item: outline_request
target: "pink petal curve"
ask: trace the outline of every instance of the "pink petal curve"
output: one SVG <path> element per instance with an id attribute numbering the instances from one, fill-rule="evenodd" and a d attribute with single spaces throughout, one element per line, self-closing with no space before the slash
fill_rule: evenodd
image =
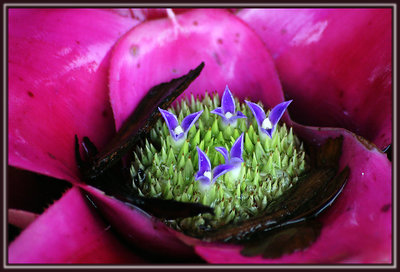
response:
<path id="1" fill-rule="evenodd" d="M 344 127 L 373 142 L 382 149 L 392 142 L 392 60 L 392 22 L 391 9 L 365 9 L 243 9 L 236 14 L 258 33 L 267 46 L 275 60 L 285 94 L 287 99 L 294 99 L 294 103 L 289 110 L 294 121 L 307 125 Z"/>
<path id="2" fill-rule="evenodd" d="M 11 165 L 73 182 L 77 181 L 77 170 L 74 157 L 74 133 L 81 137 L 88 136 L 99 148 L 114 134 L 112 113 L 108 100 L 107 76 L 109 63 L 109 50 L 120 36 L 138 22 L 103 10 L 75 9 L 69 10 L 57 9 L 9 9 L 9 56 L 8 60 L 9 78 L 9 161 Z"/>
<path id="3" fill-rule="evenodd" d="M 241 99 L 250 95 L 255 100 L 265 100 L 268 107 L 283 101 L 283 97 L 278 76 L 275 70 L 273 62 L 261 40 L 242 22 L 229 12 L 222 10 L 192 10 L 176 16 L 177 24 L 168 18 L 144 22 L 127 33 L 118 43 L 114 49 L 112 55 L 110 73 L 110 98 L 116 123 L 116 128 L 119 129 L 122 123 L 138 104 L 143 96 L 151 87 L 183 75 L 204 61 L 205 67 L 199 77 L 190 85 L 185 94 L 204 94 L 204 90 L 215 91 L 222 94 L 227 84 L 232 92 Z"/>
<path id="4" fill-rule="evenodd" d="M 138 208 L 131 208 L 118 200 L 105 195 L 102 191 L 90 186 L 81 185 L 82 188 L 89 193 L 102 214 L 117 230 L 129 242 L 140 247 L 142 250 L 156 254 L 160 254 L 174 258 L 187 259 L 193 258 L 195 255 L 193 249 L 183 243 L 172 234 L 170 230 L 166 225 L 156 218 L 152 217 L 140 209 Z"/>
<path id="5" fill-rule="evenodd" d="M 143 263 L 143 260 L 136 256 L 133 251 L 122 244 L 115 236 L 108 225 L 104 222 L 81 193 L 76 186 L 70 190 L 59 200 L 48 209 L 17 237 L 11 244 L 8 251 L 8 259 L 9 263 L 106 263 Z"/>
<path id="6" fill-rule="evenodd" d="M 328 137 L 344 136 L 343 152 L 340 163 L 341 168 L 349 165 L 351 171 L 347 184 L 339 197 L 329 209 L 321 215 L 320 219 L 323 223 L 323 228 L 320 237 L 307 250 L 283 256 L 277 259 L 264 259 L 260 257 L 247 258 L 240 254 L 240 247 L 225 245 L 201 245 L 195 246 L 197 253 L 207 261 L 213 263 L 343 263 L 391 263 L 392 231 L 391 227 L 392 221 L 392 213 L 391 164 L 383 153 L 373 146 L 367 147 L 350 132 L 342 129 L 324 129 L 300 126 L 296 124 L 295 128 L 298 135 L 316 143 L 320 143 Z"/>
<path id="7" fill-rule="evenodd" d="M 23 210 L 16 209 L 12 209 L 8 208 L 7 213 L 8 223 L 13 225 L 21 229 L 24 229 L 32 223 L 39 215 L 35 213 Z"/>

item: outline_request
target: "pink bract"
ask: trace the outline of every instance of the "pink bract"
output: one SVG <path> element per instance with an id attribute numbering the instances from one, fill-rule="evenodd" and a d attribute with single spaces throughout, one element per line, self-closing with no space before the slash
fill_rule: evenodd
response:
<path id="1" fill-rule="evenodd" d="M 107 76 L 109 63 L 109 51 L 118 38 L 138 22 L 105 11 L 84 9 L 68 10 L 37 10 L 9 9 L 9 57 L 8 61 L 9 77 L 9 159 L 11 165 L 72 182 L 78 182 L 78 172 L 74 159 L 74 133 L 81 137 L 88 136 L 99 147 L 103 146 L 114 133 L 112 112 L 108 100 Z"/>
<path id="2" fill-rule="evenodd" d="M 135 255 L 134 251 L 128 248 L 119 241 L 108 224 L 102 220 L 91 205 L 89 201 L 80 193 L 79 189 L 75 187 L 70 190 L 58 201 L 54 204 L 26 229 L 9 247 L 9 262 L 12 263 L 141 263 L 145 262 Z"/>
<path id="3" fill-rule="evenodd" d="M 390 8 L 374 9 L 242 9 L 236 15 L 245 21 L 263 40 L 274 58 L 286 98 L 296 101 L 288 110 L 295 121 L 306 125 L 344 127 L 364 137 L 382 149 L 391 144 L 392 140 L 392 27 L 392 17 Z"/>
<path id="4" fill-rule="evenodd" d="M 117 130 L 138 104 L 145 93 L 153 86 L 183 75 L 204 61 L 205 65 L 200 78 L 196 79 L 185 92 L 186 94 L 203 95 L 205 90 L 212 92 L 217 91 L 221 96 L 226 84 L 241 100 L 245 97 L 251 97 L 255 100 L 264 100 L 268 106 L 273 106 L 283 100 L 280 83 L 271 58 L 261 40 L 244 24 L 233 15 L 226 11 L 220 10 L 194 10 L 176 16 L 176 25 L 171 19 L 164 19 L 148 21 L 137 26 L 124 36 L 117 44 L 112 54 L 110 73 L 110 99 L 114 114 Z"/>

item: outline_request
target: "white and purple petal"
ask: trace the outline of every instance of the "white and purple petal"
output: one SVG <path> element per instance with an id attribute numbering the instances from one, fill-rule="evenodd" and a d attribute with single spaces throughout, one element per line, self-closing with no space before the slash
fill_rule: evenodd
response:
<path id="1" fill-rule="evenodd" d="M 179 125 L 177 117 L 173 114 L 167 111 L 160 108 L 158 108 L 162 115 L 164 119 L 165 120 L 171 135 L 175 141 L 176 140 L 178 135 L 176 135 L 175 130 Z"/>
<path id="2" fill-rule="evenodd" d="M 223 118 L 223 121 L 226 123 L 230 122 L 229 121 L 229 120 L 225 115 L 223 110 L 222 107 L 219 107 L 215 109 L 210 112 L 211 113 L 216 114 Z"/>
<path id="3" fill-rule="evenodd" d="M 229 159 L 229 154 L 227 149 L 223 147 L 215 147 L 216 150 L 222 154 L 225 160 L 225 163 L 228 163 Z"/>
<path id="4" fill-rule="evenodd" d="M 186 134 L 199 118 L 203 111 L 202 109 L 201 111 L 193 113 L 187 116 L 183 119 L 182 124 L 181 123 L 184 133 Z"/>
<path id="5" fill-rule="evenodd" d="M 230 113 L 233 115 L 235 115 L 235 102 L 233 96 L 228 87 L 227 85 L 226 87 L 222 97 L 221 104 L 223 111 L 224 114 Z"/>
<path id="6" fill-rule="evenodd" d="M 244 133 L 242 133 L 236 140 L 232 147 L 231 146 L 230 155 L 230 164 L 232 160 L 232 159 L 236 158 L 243 162 L 242 154 L 243 152 L 243 139 Z"/>
<path id="7" fill-rule="evenodd" d="M 258 105 L 252 102 L 246 101 L 245 101 L 249 107 L 257 121 L 259 128 L 263 127 L 262 126 L 263 121 L 267 118 L 266 117 L 264 110 Z"/>
<path id="8" fill-rule="evenodd" d="M 236 166 L 232 164 L 222 164 L 214 168 L 213 173 L 213 178 L 212 180 L 214 183 L 216 179 L 220 176 L 236 168 Z"/>
<path id="9" fill-rule="evenodd" d="M 293 100 L 289 100 L 281 103 L 275 106 L 271 111 L 268 117 L 272 124 L 274 129 L 275 126 L 279 121 L 283 115 L 285 111 L 289 105 L 292 101 Z"/>
<path id="10" fill-rule="evenodd" d="M 198 147 L 196 147 L 198 152 L 198 167 L 199 169 L 196 175 L 196 180 L 197 180 L 202 176 L 204 176 L 204 173 L 207 172 L 211 172 L 211 163 L 207 155 Z"/>

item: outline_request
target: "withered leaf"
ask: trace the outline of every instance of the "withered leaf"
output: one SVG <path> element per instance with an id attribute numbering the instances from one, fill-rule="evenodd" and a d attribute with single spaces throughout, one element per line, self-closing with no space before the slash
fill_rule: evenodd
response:
<path id="1" fill-rule="evenodd" d="M 113 138 L 89 163 L 90 164 L 83 174 L 88 178 L 95 178 L 118 161 L 141 139 L 143 139 L 153 126 L 161 115 L 156 108 L 168 108 L 173 101 L 187 88 L 192 81 L 198 77 L 204 66 L 204 61 L 199 66 L 192 70 L 187 74 L 179 78 L 174 79 L 167 83 L 163 83 L 151 88 L 133 112 L 125 122 L 117 133 Z"/>
<path id="2" fill-rule="evenodd" d="M 257 233 L 256 237 L 249 242 L 246 243 L 241 251 L 242 255 L 250 257 L 260 255 L 264 258 L 278 258 L 286 254 L 290 254 L 297 251 L 306 249 L 308 247 L 316 240 L 320 233 L 322 226 L 323 225 L 316 220 L 308 220 L 274 229 L 270 231 Z"/>

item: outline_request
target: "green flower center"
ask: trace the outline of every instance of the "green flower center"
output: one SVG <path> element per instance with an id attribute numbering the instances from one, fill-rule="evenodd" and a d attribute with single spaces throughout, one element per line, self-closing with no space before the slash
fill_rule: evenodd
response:
<path id="1" fill-rule="evenodd" d="M 214 109 L 220 106 L 220 99 L 217 93 L 211 98 L 207 93 L 201 102 L 193 97 L 184 100 L 168 110 L 178 116 L 179 124 L 188 114 L 204 110 L 198 121 L 189 131 L 183 144 L 176 145 L 171 137 L 167 126 L 161 118 L 150 133 L 143 146 L 138 147 L 134 153 L 134 162 L 131 167 L 132 183 L 134 188 L 140 196 L 153 197 L 188 202 L 200 203 L 213 207 L 215 215 L 203 214 L 192 217 L 166 221 L 169 225 L 190 235 L 198 236 L 207 231 L 213 230 L 226 224 L 239 223 L 264 211 L 267 205 L 296 183 L 301 175 L 307 170 L 306 156 L 303 145 L 293 132 L 292 128 L 288 129 L 285 124 L 278 124 L 272 138 L 259 136 L 257 123 L 250 110 L 245 103 L 240 103 L 235 98 L 236 108 L 246 115 L 248 119 L 238 119 L 235 127 L 224 124 L 220 116 L 209 113 Z M 195 180 L 195 175 L 198 170 L 198 157 L 196 146 L 206 153 L 210 160 L 213 168 L 225 162 L 223 155 L 216 151 L 215 147 L 224 147 L 229 151 L 234 142 L 244 132 L 243 161 L 240 168 L 222 175 L 212 185 L 204 186 Z M 203 174 L 211 179 L 211 172 Z"/>

